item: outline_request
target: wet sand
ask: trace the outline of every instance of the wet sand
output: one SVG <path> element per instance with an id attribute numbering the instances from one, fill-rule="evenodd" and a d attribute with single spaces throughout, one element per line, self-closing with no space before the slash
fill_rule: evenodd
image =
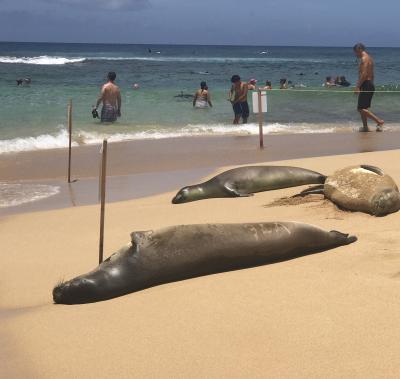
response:
<path id="1" fill-rule="evenodd" d="M 194 137 L 159 140 L 130 141 L 109 144 L 107 168 L 108 181 L 107 188 L 107 202 L 119 201 L 154 195 L 199 182 L 201 178 L 221 166 L 250 164 L 306 157 L 356 153 L 394 149 L 400 146 L 400 132 L 372 133 L 303 134 L 291 135 L 265 135 L 265 149 L 259 150 L 257 136 L 232 136 Z M 60 187 L 60 193 L 56 195 L 42 200 L 6 208 L 0 208 L 0 216 L 18 213 L 53 209 L 98 203 L 98 180 L 100 153 L 100 146 L 81 146 L 73 149 L 72 164 L 72 184 L 66 183 L 68 150 L 61 149 L 0 155 L 0 182 L 21 183 L 25 185 L 34 184 L 45 184 Z"/>
<path id="2" fill-rule="evenodd" d="M 320 156 L 357 153 L 396 149 L 400 146 L 400 132 L 391 132 L 377 133 L 366 133 L 299 134 L 291 135 L 265 135 L 265 150 L 258 149 L 258 136 L 228 136 L 194 137 L 154 140 L 130 141 L 109 144 L 108 153 L 108 175 L 127 175 L 131 174 L 185 170 L 190 170 L 198 168 L 214 168 L 229 165 L 244 164 Z M 0 155 L 0 181 L 10 181 L 56 179 L 65 179 L 67 175 L 67 165 L 68 153 L 67 149 L 55 149 L 51 150 L 4 154 Z M 97 177 L 99 172 L 100 146 L 94 145 L 73 148 L 72 167 L 72 179 L 79 179 L 89 177 Z"/>

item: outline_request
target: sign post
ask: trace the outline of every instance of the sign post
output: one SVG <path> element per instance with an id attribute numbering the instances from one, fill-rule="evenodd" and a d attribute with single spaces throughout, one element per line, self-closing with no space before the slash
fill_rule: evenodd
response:
<path id="1" fill-rule="evenodd" d="M 263 149 L 264 147 L 263 129 L 264 115 L 265 114 L 262 114 L 267 112 L 267 96 L 266 91 L 258 90 L 259 91 L 254 91 L 252 95 L 253 105 L 253 113 L 258 113 L 259 129 L 259 141 L 260 149 Z"/>
<path id="2" fill-rule="evenodd" d="M 72 143 L 72 99 L 70 99 L 68 103 L 67 119 L 68 123 L 69 144 L 68 157 L 68 183 L 71 183 L 71 157 L 72 153 L 71 149 Z"/>
<path id="3" fill-rule="evenodd" d="M 100 200 L 101 204 L 100 219 L 100 227 L 99 250 L 99 264 L 101 264 L 103 260 L 104 235 L 104 230 L 105 208 L 105 204 L 106 182 L 106 175 L 107 153 L 107 139 L 103 139 L 102 152 L 101 166 L 100 175 Z"/>

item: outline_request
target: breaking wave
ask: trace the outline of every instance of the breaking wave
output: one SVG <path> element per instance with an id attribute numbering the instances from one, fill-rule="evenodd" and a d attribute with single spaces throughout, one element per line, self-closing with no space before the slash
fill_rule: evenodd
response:
<path id="1" fill-rule="evenodd" d="M 60 192 L 60 187 L 56 186 L 46 185 L 41 184 L 19 183 L 0 183 L 0 208 L 4 208 L 9 207 L 16 206 L 36 201 L 56 195 Z"/>
<path id="2" fill-rule="evenodd" d="M 0 56 L 0 63 L 15 64 L 49 65 L 61 65 L 79 63 L 90 61 L 143 61 L 166 62 L 191 62 L 214 63 L 239 62 L 268 62 L 272 63 L 287 62 L 301 62 L 318 63 L 322 62 L 321 60 L 298 58 L 277 58 L 264 56 L 260 57 L 182 57 L 160 56 L 154 56 L 110 57 L 105 56 L 73 57 L 50 56 L 44 55 L 43 56 L 29 57 Z"/>
<path id="3" fill-rule="evenodd" d="M 86 58 L 71 58 L 52 56 L 48 56 L 26 57 L 20 57 L 2 56 L 0 59 L 0 63 L 17 64 L 15 63 L 22 64 L 45 65 L 63 65 L 67 64 L 80 63 L 86 61 Z"/>
<path id="4" fill-rule="evenodd" d="M 160 126 L 148 127 L 144 130 L 139 131 L 112 133 L 90 132 L 82 130 L 76 132 L 73 136 L 73 146 L 100 144 L 105 137 L 110 142 L 118 142 L 130 140 L 142 140 L 174 138 L 196 136 L 235 135 L 257 135 L 259 132 L 258 124 L 234 125 L 219 124 L 201 125 L 189 125 L 183 127 L 174 129 L 168 128 L 161 128 Z M 5 153 L 62 148 L 68 147 L 68 135 L 66 130 L 62 129 L 57 133 L 53 135 L 49 134 L 45 134 L 35 137 L 28 137 L 5 140 L 0 140 L 0 154 Z M 348 126 L 345 128 L 339 126 L 315 124 L 283 124 L 275 123 L 264 126 L 264 134 L 271 134 L 316 133 L 332 133 L 343 130 L 348 130 L 352 128 Z"/>

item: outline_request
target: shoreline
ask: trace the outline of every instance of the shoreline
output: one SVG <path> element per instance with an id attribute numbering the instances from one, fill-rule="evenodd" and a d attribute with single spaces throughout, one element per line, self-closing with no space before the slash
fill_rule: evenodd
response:
<path id="1" fill-rule="evenodd" d="M 185 137 L 155 140 L 138 140 L 109 143 L 108 164 L 108 176 L 117 176 L 154 172 L 173 171 L 247 164 L 292 159 L 343 154 L 350 154 L 397 149 L 400 145 L 400 132 L 368 133 L 333 133 L 264 135 L 265 148 L 261 151 L 258 147 L 258 136 L 207 136 Z M 1 154 L 0 159 L 0 181 L 4 182 L 34 180 L 66 179 L 68 148 Z M 72 147 L 72 179 L 98 177 L 100 144 Z"/>
<path id="2" fill-rule="evenodd" d="M 200 182 L 203 178 L 212 174 L 219 168 L 273 161 L 358 153 L 362 152 L 392 150 L 400 147 L 400 132 L 389 133 L 345 134 L 302 134 L 266 136 L 264 150 L 258 149 L 258 138 L 254 136 L 185 137 L 166 140 L 129 141 L 110 143 L 108 153 L 107 203 L 146 197 L 176 190 L 186 185 Z M 11 153 L 0 157 L 0 184 L 47 185 L 59 187 L 59 193 L 39 200 L 0 209 L 1 216 L 94 204 L 98 202 L 99 145 L 91 145 L 73 148 L 72 163 L 72 175 L 73 183 L 68 184 L 65 179 L 68 149 L 57 149 L 31 152 Z"/>

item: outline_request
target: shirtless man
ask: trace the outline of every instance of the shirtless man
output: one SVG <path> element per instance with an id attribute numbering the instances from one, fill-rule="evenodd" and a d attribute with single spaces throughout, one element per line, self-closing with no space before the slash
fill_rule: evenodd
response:
<path id="1" fill-rule="evenodd" d="M 358 43 L 353 48 L 354 54 L 360 59 L 359 70 L 359 78 L 356 85 L 355 94 L 358 94 L 358 110 L 360 113 L 363 125 L 359 130 L 361 132 L 366 132 L 370 131 L 368 127 L 368 118 L 376 122 L 376 131 L 381 132 L 384 122 L 385 121 L 379 118 L 369 110 L 375 89 L 374 84 L 374 62 L 371 56 L 367 53 L 364 44 Z"/>
<path id="2" fill-rule="evenodd" d="M 116 118 L 121 116 L 121 96 L 120 91 L 118 86 L 114 84 L 116 77 L 115 72 L 109 72 L 107 77 L 108 81 L 102 88 L 101 93 L 97 101 L 95 109 L 97 110 L 98 106 L 103 102 L 103 106 L 101 112 L 101 122 L 114 122 L 118 119 Z"/>
<path id="3" fill-rule="evenodd" d="M 247 101 L 248 89 L 248 83 L 243 83 L 238 75 L 233 75 L 231 79 L 232 85 L 231 89 L 229 93 L 229 99 L 232 104 L 235 117 L 234 118 L 233 124 L 238 125 L 241 117 L 244 125 L 246 124 L 249 116 L 249 106 Z"/>

